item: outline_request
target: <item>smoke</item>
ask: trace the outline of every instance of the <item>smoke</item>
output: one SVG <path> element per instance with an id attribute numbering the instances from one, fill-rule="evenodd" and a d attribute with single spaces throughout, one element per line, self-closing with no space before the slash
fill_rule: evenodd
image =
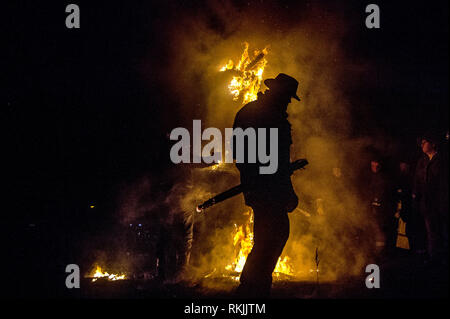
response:
<path id="1" fill-rule="evenodd" d="M 203 9 L 182 11 L 168 17 L 161 31 L 167 36 L 168 58 L 158 79 L 171 90 L 171 99 L 178 101 L 172 108 L 173 121 L 190 129 L 193 119 L 201 119 L 203 127 L 216 127 L 222 130 L 232 126 L 235 114 L 242 106 L 240 101 L 233 101 L 227 87 L 231 79 L 230 73 L 218 71 L 230 60 L 238 61 L 242 53 L 244 42 L 249 42 L 249 52 L 268 47 L 267 64 L 263 75 L 264 79 L 275 77 L 279 73 L 287 73 L 300 82 L 298 93 L 302 102 L 293 101 L 288 110 L 293 135 L 292 159 L 307 158 L 310 163 L 305 171 L 295 173 L 292 179 L 301 204 L 290 216 L 291 234 L 283 254 L 289 256 L 296 277 L 306 280 L 316 280 L 315 254 L 317 249 L 321 261 L 319 267 L 321 280 L 337 280 L 362 273 L 372 254 L 373 237 L 378 232 L 358 194 L 358 176 L 361 171 L 368 170 L 366 148 L 374 143 L 371 139 L 355 135 L 353 129 L 352 109 L 354 101 L 347 90 L 368 66 L 348 58 L 342 43 L 349 31 L 344 16 L 332 6 L 326 10 L 308 3 L 281 10 L 273 3 L 263 4 L 250 2 L 248 6 L 237 7 L 227 1 L 208 1 Z M 236 255 L 233 238 L 237 226 L 248 222 L 247 208 L 244 204 L 242 196 L 221 203 L 204 213 L 194 213 L 195 205 L 239 183 L 239 175 L 233 165 L 222 164 L 219 169 L 207 168 L 190 168 L 188 176 L 181 174 L 168 194 L 166 201 L 171 203 L 168 214 L 172 216 L 191 210 L 195 217 L 195 229 L 191 265 L 199 277 L 222 272 L 234 259 Z M 147 203 L 139 203 L 137 194 L 147 185 L 143 183 L 125 196 L 129 201 L 121 206 L 124 220 L 134 219 L 144 211 L 151 211 L 151 200 Z M 343 172 L 339 178 L 333 174 L 333 170 Z"/>
<path id="2" fill-rule="evenodd" d="M 263 6 L 252 4 L 246 8 L 233 7 L 230 2 L 212 2 L 205 11 L 195 15 L 177 16 L 177 23 L 170 27 L 170 40 L 174 49 L 166 73 L 168 84 L 176 87 L 187 126 L 195 118 L 200 118 L 204 127 L 212 126 L 220 128 L 231 127 L 237 110 L 241 107 L 240 101 L 234 102 L 227 88 L 231 76 L 218 71 L 229 60 L 238 61 L 242 53 L 244 41 L 250 43 L 249 52 L 269 47 L 268 62 L 263 75 L 264 79 L 273 77 L 282 72 L 294 77 L 300 82 L 298 94 L 302 102 L 293 101 L 288 110 L 293 136 L 292 159 L 306 157 L 310 163 L 306 171 L 296 173 L 292 179 L 300 201 L 299 209 L 290 215 L 291 223 L 291 235 L 283 253 L 290 257 L 297 276 L 315 281 L 315 259 L 315 252 L 317 247 L 321 260 L 321 279 L 336 280 L 345 276 L 360 274 L 371 254 L 371 232 L 377 232 L 366 225 L 373 223 L 358 195 L 357 177 L 361 170 L 368 169 L 368 159 L 364 149 L 373 143 L 370 139 L 354 136 L 352 126 L 352 99 L 346 93 L 350 79 L 357 79 L 366 66 L 347 57 L 342 42 L 348 31 L 344 17 L 339 12 L 312 6 L 303 6 L 296 19 L 283 16 L 273 17 L 267 11 L 273 9 L 274 3 Z M 211 209 L 208 213 L 217 216 L 215 223 L 207 227 L 213 243 L 203 249 L 202 260 L 198 263 L 208 269 L 220 268 L 230 260 L 230 233 L 233 234 L 233 220 L 247 210 L 240 199 L 233 199 Z M 192 193 L 205 193 L 205 188 L 213 195 L 235 184 L 218 185 L 216 177 L 205 175 L 200 178 L 201 183 L 192 189 Z M 333 168 L 339 168 L 343 174 L 339 179 L 333 175 Z M 197 237 L 196 245 L 202 245 L 203 238 Z M 301 214 L 299 210 L 308 212 L 311 217 Z M 206 235 L 201 232 L 197 236 Z"/>

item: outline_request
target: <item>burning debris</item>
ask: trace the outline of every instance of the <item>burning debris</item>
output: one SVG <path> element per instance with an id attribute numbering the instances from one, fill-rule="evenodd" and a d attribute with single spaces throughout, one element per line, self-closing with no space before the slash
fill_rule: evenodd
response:
<path id="1" fill-rule="evenodd" d="M 126 275 L 122 273 L 118 274 L 108 273 L 109 272 L 103 270 L 102 267 L 98 266 L 96 266 L 95 272 L 92 274 L 87 276 L 87 278 L 92 278 L 92 282 L 94 282 L 101 278 L 104 278 L 108 280 L 109 281 L 113 281 L 122 280 L 126 279 Z"/>
<path id="2" fill-rule="evenodd" d="M 234 225 L 235 231 L 233 237 L 233 245 L 235 249 L 236 256 L 232 263 L 225 267 L 226 270 L 239 274 L 242 272 L 247 258 L 253 246 L 253 212 L 251 209 L 244 214 L 249 216 L 247 223 L 239 226 Z M 285 278 L 288 276 L 293 276 L 294 273 L 290 258 L 287 256 L 279 258 L 274 271 L 274 278 Z M 234 276 L 233 279 L 238 280 L 239 276 Z"/>
<path id="3" fill-rule="evenodd" d="M 245 213 L 250 216 L 247 223 L 238 227 L 235 223 L 235 232 L 233 238 L 233 246 L 237 252 L 236 257 L 231 264 L 226 266 L 226 270 L 231 270 L 239 273 L 242 272 L 247 257 L 250 252 L 253 245 L 253 234 L 252 230 L 253 222 L 253 214 L 250 210 Z"/>
<path id="4" fill-rule="evenodd" d="M 308 221 L 302 220 L 293 229 L 291 238 L 283 255 L 277 261 L 273 274 L 274 280 L 286 280 L 304 278 L 311 279 L 312 273 L 317 284 L 319 280 L 319 268 L 318 249 L 315 250 L 315 268 L 312 264 L 317 240 L 317 233 L 324 237 L 323 241 L 327 244 L 320 271 L 321 280 L 335 280 L 338 274 L 350 272 L 357 268 L 363 258 L 353 261 L 356 249 L 350 244 L 354 242 L 352 235 L 344 236 L 345 242 L 336 247 L 335 227 L 328 226 L 329 222 L 321 213 L 314 214 L 313 206 L 314 198 L 318 197 L 327 199 L 325 212 L 337 216 L 341 209 L 339 205 L 333 205 L 335 197 L 334 184 L 328 182 L 330 178 L 325 173 L 313 171 L 313 178 L 294 178 L 294 183 L 305 195 L 298 210 L 304 212 L 302 216 L 291 216 L 292 220 L 308 217 Z M 219 221 L 215 216 L 210 219 L 204 213 L 196 222 L 197 237 L 194 242 L 194 253 L 190 263 L 203 278 L 211 278 L 226 277 L 227 279 L 238 280 L 254 242 L 253 223 L 253 212 L 250 210 L 245 213 L 248 218 L 245 222 Z M 159 200 L 172 204 L 171 208 L 160 208 L 149 202 L 146 208 L 140 198 L 146 198 L 147 203 L 150 197 L 145 182 L 139 189 L 139 193 L 134 196 L 136 200 L 123 211 L 128 215 L 156 215 L 162 212 L 161 223 L 167 215 L 174 216 L 181 213 L 172 208 L 183 202 L 181 212 L 195 206 L 189 203 L 191 199 L 213 195 L 208 188 L 214 182 L 215 187 L 225 189 L 222 173 L 229 171 L 228 163 L 220 162 L 202 169 L 205 174 L 194 183 L 187 183 L 178 175 L 173 190 L 174 198 Z M 231 60 L 219 70 L 214 68 L 213 72 L 225 72 L 232 77 L 228 85 L 229 92 L 234 100 L 244 104 L 256 100 L 260 89 L 267 60 L 268 48 L 249 54 L 249 44 L 244 41 L 244 49 L 239 60 L 235 63 Z M 316 140 L 310 138 L 305 141 L 306 146 L 316 161 L 316 167 L 330 156 L 323 156 L 323 150 L 328 150 L 331 155 L 338 152 L 329 147 L 324 147 Z M 291 116 L 294 122 L 293 131 L 298 137 L 306 134 L 311 128 L 298 123 L 299 110 L 294 110 Z M 98 267 L 92 281 L 102 278 L 113 280 L 126 279 L 124 274 L 111 274 Z M 349 271 L 337 263 L 332 263 L 332 257 L 342 253 L 352 251 L 346 264 L 350 264 L 354 267 Z M 245 210 L 236 203 L 229 204 L 236 215 Z M 344 201 L 343 206 L 354 199 L 353 195 L 339 196 L 340 202 Z M 156 262 L 156 269 L 170 268 L 169 265 Z M 209 234 L 213 224 L 216 230 L 214 235 Z M 203 207 L 197 207 L 197 213 L 201 214 Z M 274 64 L 279 55 L 274 51 Z M 349 220 L 337 218 L 336 223 Z M 210 201 L 214 205 L 223 200 Z M 214 243 L 216 250 L 210 245 L 204 243 Z M 278 46 L 274 45 L 274 50 L 280 50 Z M 168 247 L 167 240 L 163 244 Z M 183 185 L 193 185 L 188 188 Z M 132 271 L 127 275 L 132 277 Z M 223 209 L 217 208 L 218 213 Z M 316 157 L 315 150 L 319 150 Z M 155 264 L 153 258 L 150 263 Z M 217 185 L 219 179 L 221 185 Z M 323 184 L 328 185 L 324 189 Z M 304 209 L 312 212 L 307 213 Z"/>
<path id="5" fill-rule="evenodd" d="M 233 96 L 233 100 L 237 101 L 242 96 L 242 105 L 257 99 L 257 95 L 262 81 L 262 77 L 267 61 L 265 57 L 268 53 L 268 49 L 267 47 L 260 51 L 256 49 L 253 54 L 253 58 L 250 57 L 248 52 L 249 44 L 244 41 L 244 50 L 238 63 L 236 64 L 230 59 L 227 64 L 220 69 L 221 72 L 232 71 L 234 75 L 228 87 Z"/>

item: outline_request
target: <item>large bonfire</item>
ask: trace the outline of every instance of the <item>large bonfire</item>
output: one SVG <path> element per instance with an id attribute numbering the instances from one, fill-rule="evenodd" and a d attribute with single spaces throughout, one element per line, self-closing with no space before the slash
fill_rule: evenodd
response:
<path id="1" fill-rule="evenodd" d="M 267 63 L 266 56 L 269 52 L 267 47 L 262 50 L 255 50 L 252 57 L 248 52 L 249 45 L 246 41 L 244 44 L 244 50 L 239 60 L 236 64 L 231 60 L 224 66 L 220 68 L 220 72 L 232 71 L 234 75 L 228 86 L 230 92 L 233 96 L 233 99 L 237 101 L 242 98 L 242 105 L 257 99 L 257 94 L 261 85 L 264 69 Z"/>
<path id="2" fill-rule="evenodd" d="M 233 71 L 234 76 L 228 86 L 229 91 L 235 101 L 242 99 L 242 105 L 257 99 L 257 95 L 260 89 L 263 77 L 263 73 L 267 62 L 268 47 L 261 50 L 255 50 L 252 57 L 249 54 L 249 44 L 245 41 L 243 53 L 237 63 L 234 62 L 230 59 L 226 65 L 220 68 L 220 72 Z M 249 217 L 246 223 L 239 226 L 234 224 L 233 244 L 237 252 L 234 261 L 230 264 L 226 266 L 227 270 L 241 273 L 245 264 L 247 258 L 253 246 L 253 213 L 251 210 L 246 213 Z M 280 274 L 293 275 L 293 269 L 288 256 L 279 257 L 274 273 L 276 276 Z"/>

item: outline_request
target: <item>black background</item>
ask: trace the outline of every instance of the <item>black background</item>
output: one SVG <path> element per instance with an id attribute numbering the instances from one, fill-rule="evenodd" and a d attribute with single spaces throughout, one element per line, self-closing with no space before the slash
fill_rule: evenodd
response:
<path id="1" fill-rule="evenodd" d="M 110 211 L 116 189 L 122 181 L 147 173 L 163 178 L 164 171 L 169 165 L 169 145 L 166 135 L 183 115 L 176 113 L 176 103 L 171 96 L 171 88 L 158 83 L 157 79 L 170 59 L 166 34 L 179 15 L 200 14 L 209 15 L 202 2 L 164 1 L 153 3 L 145 1 L 127 2 L 76 1 L 81 10 L 81 29 L 65 28 L 65 2 L 15 1 L 4 8 L 7 37 L 2 51 L 6 52 L 6 87 L 2 101 L 4 138 L 3 151 L 6 189 L 2 217 L 5 229 L 8 258 L 14 262 L 5 265 L 11 271 L 25 271 L 36 279 L 36 292 L 53 280 L 53 272 L 61 272 L 68 259 L 77 257 L 77 241 L 89 236 L 92 231 L 114 221 Z M 378 70 L 376 76 L 370 76 L 347 92 L 354 100 L 371 101 L 371 109 L 354 109 L 355 134 L 369 134 L 374 130 L 384 130 L 394 138 L 411 144 L 420 133 L 431 127 L 448 130 L 448 1 L 375 1 L 381 8 L 381 30 L 369 30 L 364 27 L 366 1 L 331 2 L 323 3 L 324 10 L 343 10 L 352 31 L 344 41 L 349 56 L 368 61 Z M 307 2 L 290 2 L 266 3 L 270 19 L 296 19 L 292 12 L 301 12 Z M 25 229 L 29 223 L 45 224 L 45 234 L 30 238 Z M 21 296 L 24 292 L 5 289 L 6 296 Z M 211 15 L 212 27 L 220 30 L 221 21 Z M 58 292 L 46 287 L 47 295 L 58 297 Z M 86 207 L 94 203 L 99 208 L 94 213 Z M 238 7 L 247 8 L 246 3 L 233 2 Z M 278 3 L 290 5 L 288 9 Z M 93 230 L 87 225 L 96 225 Z"/>

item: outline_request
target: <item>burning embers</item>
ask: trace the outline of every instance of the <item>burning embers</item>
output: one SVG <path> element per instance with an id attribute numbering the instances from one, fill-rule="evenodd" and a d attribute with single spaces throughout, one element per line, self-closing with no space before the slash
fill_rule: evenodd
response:
<path id="1" fill-rule="evenodd" d="M 236 102 L 242 96 L 242 105 L 257 99 L 257 95 L 262 81 L 262 75 L 267 62 L 265 57 L 268 53 L 267 47 L 261 51 L 255 50 L 252 58 L 249 57 L 248 50 L 249 45 L 246 41 L 244 44 L 245 48 L 238 63 L 236 64 L 230 59 L 227 64 L 220 69 L 221 72 L 228 71 L 233 72 L 234 75 L 228 87 Z"/>
<path id="2" fill-rule="evenodd" d="M 225 267 L 227 271 L 232 271 L 237 273 L 241 273 L 244 267 L 247 258 L 253 246 L 253 213 L 251 209 L 245 214 L 249 216 L 247 223 L 238 227 L 236 224 L 234 225 L 235 229 L 233 240 L 233 244 L 236 252 L 236 256 L 233 262 Z M 289 276 L 293 276 L 294 274 L 293 268 L 291 264 L 289 256 L 285 256 L 279 258 L 277 263 L 273 274 L 275 278 L 284 277 L 281 275 Z M 239 278 L 235 276 L 233 279 L 238 280 Z"/>
<path id="3" fill-rule="evenodd" d="M 96 266 L 96 268 L 92 275 L 86 277 L 92 277 L 92 282 L 94 282 L 101 278 L 104 278 L 108 280 L 109 281 L 113 281 L 122 280 L 126 279 L 126 275 L 122 273 L 120 274 L 111 274 L 106 271 L 103 270 L 100 266 Z"/>

